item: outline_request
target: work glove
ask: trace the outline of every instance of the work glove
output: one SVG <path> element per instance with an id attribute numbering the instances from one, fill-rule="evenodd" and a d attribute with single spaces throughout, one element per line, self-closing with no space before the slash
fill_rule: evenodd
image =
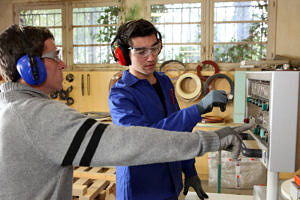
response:
<path id="1" fill-rule="evenodd" d="M 220 146 L 219 150 L 222 150 L 231 151 L 231 155 L 234 161 L 235 160 L 238 158 L 238 157 L 240 153 L 242 145 L 242 140 L 238 133 L 251 129 L 254 125 L 252 124 L 246 124 L 246 125 L 233 128 L 229 127 L 226 127 L 215 131 L 219 137 L 220 141 Z"/>
<path id="2" fill-rule="evenodd" d="M 221 111 L 224 112 L 226 109 L 226 105 L 228 101 L 227 96 L 225 91 L 221 90 L 211 90 L 207 95 L 203 97 L 201 101 L 198 103 L 196 105 L 200 114 L 204 114 L 212 111 L 213 107 L 219 106 Z"/>
<path id="3" fill-rule="evenodd" d="M 202 200 L 204 200 L 204 198 L 208 198 L 208 196 L 204 191 L 202 187 L 200 178 L 196 175 L 197 176 L 193 176 L 185 179 L 184 188 L 183 194 L 186 195 L 187 195 L 189 188 L 190 187 L 192 187 L 195 191 L 196 192 L 198 197 Z"/>

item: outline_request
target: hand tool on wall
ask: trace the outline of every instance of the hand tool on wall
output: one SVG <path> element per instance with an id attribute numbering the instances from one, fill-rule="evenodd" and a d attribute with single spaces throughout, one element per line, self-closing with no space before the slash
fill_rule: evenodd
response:
<path id="1" fill-rule="evenodd" d="M 58 95 L 59 91 L 54 91 L 50 93 L 50 98 L 55 99 L 59 96 Z"/>
<path id="2" fill-rule="evenodd" d="M 84 96 L 84 76 L 82 73 L 81 80 L 81 84 L 82 96 Z"/>
<path id="3" fill-rule="evenodd" d="M 74 80 L 74 75 L 70 73 L 66 75 L 66 81 L 71 82 Z"/>
<path id="4" fill-rule="evenodd" d="M 90 96 L 90 74 L 87 74 L 87 95 Z"/>
<path id="5" fill-rule="evenodd" d="M 72 105 L 74 103 L 74 99 L 72 97 L 68 97 L 66 100 L 66 105 Z"/>

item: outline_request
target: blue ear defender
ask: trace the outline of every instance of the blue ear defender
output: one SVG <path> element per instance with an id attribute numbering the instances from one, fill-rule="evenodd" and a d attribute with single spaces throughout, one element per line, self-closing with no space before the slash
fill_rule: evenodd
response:
<path id="1" fill-rule="evenodd" d="M 39 85 L 46 81 L 47 76 L 47 72 L 44 64 L 39 57 L 34 55 L 33 53 L 33 49 L 32 45 L 26 36 L 25 31 L 24 33 L 23 27 L 20 27 L 20 30 L 23 36 L 24 41 L 26 44 L 25 51 L 25 55 L 18 59 L 17 64 L 17 70 L 22 78 L 26 81 L 25 82 L 31 85 Z"/>
<path id="2" fill-rule="evenodd" d="M 17 64 L 17 70 L 22 78 L 26 81 L 25 82 L 31 85 L 39 85 L 46 81 L 47 76 L 47 72 L 43 62 L 42 63 L 41 59 L 37 56 L 34 57 L 27 54 L 18 59 Z"/>

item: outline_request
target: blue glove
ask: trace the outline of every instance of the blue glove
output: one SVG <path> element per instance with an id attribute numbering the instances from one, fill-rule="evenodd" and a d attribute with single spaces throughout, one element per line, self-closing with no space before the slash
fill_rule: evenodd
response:
<path id="1" fill-rule="evenodd" d="M 204 198 L 208 198 L 208 196 L 204 191 L 202 187 L 200 178 L 196 175 L 197 176 L 190 177 L 185 179 L 184 188 L 183 194 L 186 195 L 187 195 L 189 188 L 190 187 L 192 187 L 195 191 L 196 192 L 198 197 L 202 200 L 204 200 Z"/>
<path id="2" fill-rule="evenodd" d="M 211 112 L 214 106 L 219 106 L 221 111 L 224 112 L 226 109 L 226 105 L 228 101 L 227 96 L 225 91 L 221 90 L 211 90 L 207 95 L 203 97 L 201 101 L 197 104 L 196 105 L 200 113 L 203 114 L 210 112 Z"/>

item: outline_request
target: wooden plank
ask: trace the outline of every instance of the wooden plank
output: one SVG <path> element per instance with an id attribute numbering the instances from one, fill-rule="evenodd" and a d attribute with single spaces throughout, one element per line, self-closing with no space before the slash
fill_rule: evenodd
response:
<path id="1" fill-rule="evenodd" d="M 115 188 L 116 174 L 116 169 L 111 167 L 74 167 L 73 176 L 73 189 L 72 193 L 73 199 L 82 200 L 115 200 L 116 195 L 115 194 L 116 186 Z"/>
<path id="2" fill-rule="evenodd" d="M 102 180 L 97 180 L 87 189 L 87 193 L 84 195 L 79 197 L 80 200 L 93 200 L 99 195 L 102 190 L 104 190 L 104 188 L 106 188 L 109 183 L 108 181 Z"/>
<path id="3" fill-rule="evenodd" d="M 90 172 L 82 171 L 84 172 L 78 171 L 74 171 L 73 177 L 82 178 L 95 179 L 106 180 L 114 182 L 116 182 L 116 176 L 115 174 L 111 174 Z"/>
<path id="4" fill-rule="evenodd" d="M 79 200 L 94 200 L 99 194 L 101 189 L 99 188 L 88 188 L 87 193 L 85 195 L 81 196 L 79 196 Z"/>
<path id="5" fill-rule="evenodd" d="M 111 174 L 116 174 L 116 168 L 109 168 L 108 171 L 107 171 L 104 173 Z"/>
<path id="6" fill-rule="evenodd" d="M 81 196 L 85 194 L 86 194 L 88 186 L 89 185 L 93 182 L 91 181 L 93 180 L 84 178 L 80 178 L 76 180 L 73 184 L 73 188 L 72 195 L 75 196 Z"/>
<path id="7" fill-rule="evenodd" d="M 87 193 L 87 185 L 81 185 L 73 184 L 72 192 L 72 196 L 82 196 Z"/>
<path id="8" fill-rule="evenodd" d="M 110 183 L 108 187 L 107 187 L 105 191 L 106 191 L 106 196 L 105 200 L 115 200 L 116 198 L 116 183 Z"/>
<path id="9" fill-rule="evenodd" d="M 99 200 L 106 200 L 106 191 L 104 190 L 102 191 L 101 191 L 99 196 Z"/>

